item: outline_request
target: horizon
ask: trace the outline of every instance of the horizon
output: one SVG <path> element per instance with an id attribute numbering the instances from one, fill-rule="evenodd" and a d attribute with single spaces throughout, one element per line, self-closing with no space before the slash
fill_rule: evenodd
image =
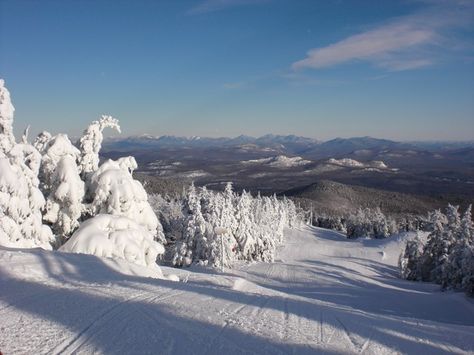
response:
<path id="1" fill-rule="evenodd" d="M 89 123 L 104 114 L 111 114 L 121 122 L 124 137 L 143 134 L 158 135 L 215 137 L 260 136 L 267 134 L 302 136 L 324 141 L 333 139 L 370 136 L 402 142 L 468 142 L 474 140 L 474 1 L 412 0 L 384 3 L 373 0 L 355 3 L 347 0 L 325 3 L 303 0 L 297 3 L 286 0 L 213 0 L 169 2 L 111 0 L 67 2 L 59 1 L 0 0 L 0 76 L 9 90 L 16 110 L 14 127 L 17 136 L 30 124 L 33 135 L 45 129 L 52 133 L 65 132 L 72 137 L 79 136 Z"/>
<path id="2" fill-rule="evenodd" d="M 292 133 L 284 134 L 267 133 L 262 135 L 256 135 L 241 134 L 234 136 L 194 136 L 165 134 L 155 135 L 147 133 L 129 135 L 112 132 L 108 135 L 104 132 L 104 140 L 116 139 L 143 138 L 159 139 L 160 138 L 167 137 L 182 138 L 190 140 L 195 138 L 202 139 L 235 139 L 243 136 L 254 139 L 259 139 L 267 136 L 284 137 L 294 136 L 294 137 L 313 140 L 319 143 L 323 143 L 334 140 L 341 139 L 360 139 L 367 138 L 377 140 L 383 140 L 392 141 L 398 143 L 447 143 L 472 144 L 474 143 L 474 139 L 458 140 L 439 140 L 435 139 L 431 140 L 395 140 L 383 137 L 363 136 L 338 136 L 327 139 L 320 139 L 315 137 L 293 134 Z M 73 136 L 73 138 L 78 138 L 80 137 Z"/>

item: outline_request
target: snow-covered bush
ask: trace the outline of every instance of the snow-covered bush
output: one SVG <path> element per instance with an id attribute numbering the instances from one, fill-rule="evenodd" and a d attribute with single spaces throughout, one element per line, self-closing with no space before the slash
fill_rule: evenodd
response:
<path id="1" fill-rule="evenodd" d="M 82 223 L 80 227 L 64 245 L 59 249 L 64 252 L 83 253 L 104 257 L 124 259 L 130 262 L 149 267 L 157 267 L 156 262 L 157 256 L 163 254 L 164 250 L 163 246 L 154 240 L 154 236 L 140 224 L 126 217 L 106 214 L 100 214 Z"/>
<path id="2" fill-rule="evenodd" d="M 439 209 L 431 213 L 429 217 L 431 224 L 431 232 L 428 237 L 427 241 L 424 245 L 418 240 L 408 242 L 400 259 L 401 277 L 408 279 L 434 282 L 441 284 L 443 288 L 462 289 L 471 294 L 474 294 L 474 232 L 470 206 L 465 212 L 461 220 L 457 207 L 449 204 L 444 215 Z"/>

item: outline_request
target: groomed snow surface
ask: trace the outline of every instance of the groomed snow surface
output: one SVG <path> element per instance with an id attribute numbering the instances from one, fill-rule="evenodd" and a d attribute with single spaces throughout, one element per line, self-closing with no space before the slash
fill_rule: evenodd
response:
<path id="1" fill-rule="evenodd" d="M 461 293 L 441 292 L 438 285 L 412 282 L 399 279 L 396 263 L 406 235 L 382 240 L 349 240 L 334 231 L 305 227 L 300 230 L 287 230 L 285 243 L 275 263 L 243 264 L 234 269 L 219 273 L 206 268 L 176 269 L 163 268 L 163 274 L 178 273 L 182 282 L 175 282 L 153 278 L 152 269 L 119 261 L 78 254 L 33 250 L 0 249 L 0 351 L 5 354 L 59 353 L 154 354 L 295 354 L 324 353 L 333 354 L 356 353 L 377 354 L 409 353 L 416 354 L 474 353 L 474 303 Z"/>

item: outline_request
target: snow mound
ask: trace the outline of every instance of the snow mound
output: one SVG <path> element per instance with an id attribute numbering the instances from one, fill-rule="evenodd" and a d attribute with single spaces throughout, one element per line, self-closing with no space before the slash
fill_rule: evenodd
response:
<path id="1" fill-rule="evenodd" d="M 251 160 L 241 161 L 242 164 L 264 164 L 272 167 L 281 168 L 285 168 L 299 166 L 303 166 L 311 163 L 311 161 L 304 159 L 298 156 L 293 157 L 289 157 L 282 155 L 274 157 Z"/>
<path id="2" fill-rule="evenodd" d="M 156 263 L 157 256 L 164 253 L 164 247 L 153 239 L 153 235 L 137 223 L 127 217 L 104 214 L 100 214 L 82 223 L 80 227 L 64 245 L 59 249 L 65 252 L 89 254 L 101 257 L 124 259 L 130 262 L 140 265 L 159 269 Z"/>

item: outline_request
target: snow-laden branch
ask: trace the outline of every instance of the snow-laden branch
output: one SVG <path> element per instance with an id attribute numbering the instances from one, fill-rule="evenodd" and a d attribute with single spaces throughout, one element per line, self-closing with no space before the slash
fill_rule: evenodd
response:
<path id="1" fill-rule="evenodd" d="M 97 121 L 93 121 L 86 129 L 82 137 L 80 138 L 79 145 L 81 153 L 80 166 L 83 178 L 87 178 L 98 169 L 99 163 L 99 153 L 103 140 L 103 130 L 106 128 L 111 128 L 120 133 L 119 121 L 111 116 L 104 115 Z"/>

